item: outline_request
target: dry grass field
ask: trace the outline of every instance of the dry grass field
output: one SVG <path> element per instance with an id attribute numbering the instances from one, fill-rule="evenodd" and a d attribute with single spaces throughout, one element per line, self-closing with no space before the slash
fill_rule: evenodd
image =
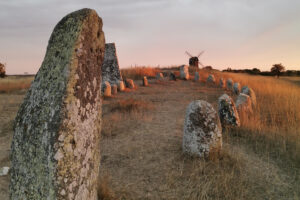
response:
<path id="1" fill-rule="evenodd" d="M 102 199 L 210 199 L 300 199 L 300 86 L 298 82 L 300 78 L 281 78 L 254 76 L 239 74 L 222 73 L 215 71 L 200 71 L 201 82 L 187 81 L 163 81 L 149 80 L 150 87 L 142 87 L 140 78 L 145 75 L 154 77 L 158 70 L 149 68 L 142 70 L 135 68 L 127 71 L 122 70 L 123 76 L 138 79 L 135 82 L 139 88 L 132 90 L 127 90 L 103 101 L 103 116 L 101 150 L 102 155 L 99 194 Z M 217 110 L 217 98 L 225 92 L 236 98 L 232 93 L 216 86 L 207 86 L 205 80 L 209 73 L 214 73 L 218 82 L 219 77 L 230 78 L 244 85 L 249 85 L 256 93 L 258 105 L 252 116 L 242 116 L 242 127 L 227 130 L 223 131 L 223 151 L 220 157 L 209 160 L 194 159 L 182 154 L 181 146 L 186 106 L 193 100 L 202 99 L 211 103 Z M 9 150 L 12 137 L 12 128 L 13 120 L 25 94 L 24 90 L 12 90 L 0 93 L 0 167 L 9 166 Z M 0 180 L 0 199 L 8 199 L 9 176 L 2 176 Z"/>

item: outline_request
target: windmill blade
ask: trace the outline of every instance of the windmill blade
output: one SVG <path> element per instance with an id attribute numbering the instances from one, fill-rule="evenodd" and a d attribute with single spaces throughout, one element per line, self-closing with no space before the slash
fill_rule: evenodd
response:
<path id="1" fill-rule="evenodd" d="M 204 52 L 205 51 L 203 51 L 199 53 L 197 57 L 199 58 Z"/>
<path id="2" fill-rule="evenodd" d="M 189 52 L 185 51 L 185 52 L 188 56 L 193 57 Z"/>
<path id="3" fill-rule="evenodd" d="M 199 61 L 198 62 L 202 67 L 206 67 Z"/>

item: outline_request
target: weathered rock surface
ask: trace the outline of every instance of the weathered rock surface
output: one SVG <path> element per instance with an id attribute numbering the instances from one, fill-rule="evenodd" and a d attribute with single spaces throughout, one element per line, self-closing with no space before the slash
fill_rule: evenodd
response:
<path id="1" fill-rule="evenodd" d="M 194 80 L 196 81 L 200 81 L 200 77 L 199 72 L 195 72 Z"/>
<path id="2" fill-rule="evenodd" d="M 163 75 L 162 73 L 157 73 L 156 76 L 157 81 L 158 80 L 162 80 L 164 76 Z"/>
<path id="3" fill-rule="evenodd" d="M 210 154 L 220 152 L 222 145 L 222 138 L 221 127 L 219 119 L 216 112 L 212 106 L 212 105 L 205 101 L 201 100 L 197 100 L 190 103 L 186 111 L 186 115 L 184 124 L 183 147 L 183 152 L 184 152 L 192 156 L 203 157 L 208 157 Z"/>
<path id="4" fill-rule="evenodd" d="M 107 81 L 106 81 L 102 83 L 102 87 L 101 87 L 103 95 L 103 96 L 107 97 L 111 97 L 111 92 L 112 94 L 111 90 L 111 86 L 109 82 Z"/>
<path id="5" fill-rule="evenodd" d="M 229 78 L 228 80 L 227 78 L 226 85 L 227 89 L 232 91 L 233 89 L 233 80 Z"/>
<path id="6" fill-rule="evenodd" d="M 215 84 L 216 82 L 214 75 L 210 74 L 207 79 L 207 83 L 210 84 Z"/>
<path id="7" fill-rule="evenodd" d="M 243 86 L 241 90 L 241 94 L 242 93 L 249 95 L 253 106 L 256 106 L 257 102 L 256 99 L 256 95 L 253 89 L 247 86 Z"/>
<path id="8" fill-rule="evenodd" d="M 171 80 L 176 81 L 177 79 L 174 73 L 172 72 L 171 72 L 169 77 L 170 79 Z"/>
<path id="9" fill-rule="evenodd" d="M 241 87 L 239 83 L 237 82 L 235 82 L 233 86 L 233 92 L 237 95 L 240 93 Z"/>
<path id="10" fill-rule="evenodd" d="M 219 85 L 221 88 L 225 88 L 225 80 L 222 78 L 221 77 L 219 81 Z"/>
<path id="11" fill-rule="evenodd" d="M 101 105 L 101 67 L 103 60 L 105 44 L 104 34 L 102 30 L 102 21 L 94 10 L 82 9 L 66 16 L 57 24 L 50 38 L 44 60 L 30 88 L 27 93 L 15 119 L 13 139 L 11 149 L 11 160 L 12 164 L 11 173 L 10 198 L 16 200 L 33 199 L 37 200 L 42 199 L 52 200 L 57 199 L 97 199 L 97 188 L 100 159 Z"/>
<path id="12" fill-rule="evenodd" d="M 223 94 L 218 100 L 218 111 L 221 123 L 223 127 L 228 126 L 240 126 L 240 121 L 239 116 L 234 103 L 231 97 L 230 98 L 227 94 Z"/>
<path id="13" fill-rule="evenodd" d="M 117 83 L 118 91 L 124 91 L 125 89 L 124 81 L 118 81 Z"/>
<path id="14" fill-rule="evenodd" d="M 240 115 L 241 113 L 245 114 L 249 114 L 253 113 L 252 104 L 250 97 L 250 96 L 247 95 L 243 93 L 240 93 L 237 98 L 236 103 L 236 107 Z"/>
<path id="15" fill-rule="evenodd" d="M 104 81 L 108 81 L 111 85 L 116 84 L 117 84 L 117 82 L 122 80 L 122 77 L 119 68 L 118 59 L 117 57 L 115 43 L 109 43 L 105 44 L 105 52 L 104 59 L 102 67 L 102 80 Z"/>
<path id="16" fill-rule="evenodd" d="M 112 95 L 116 95 L 118 90 L 118 88 L 116 84 L 115 84 L 111 86 L 111 91 Z"/>
<path id="17" fill-rule="evenodd" d="M 144 76 L 143 79 L 143 84 L 142 82 L 143 86 L 148 86 L 149 84 L 148 85 L 148 80 L 146 76 Z"/>
<path id="18" fill-rule="evenodd" d="M 189 66 L 185 65 L 181 65 L 183 66 L 180 66 L 180 79 L 189 80 L 190 76 L 189 78 Z"/>
<path id="19" fill-rule="evenodd" d="M 126 87 L 132 89 L 136 88 L 135 87 L 134 81 L 131 79 L 126 79 L 125 82 Z"/>

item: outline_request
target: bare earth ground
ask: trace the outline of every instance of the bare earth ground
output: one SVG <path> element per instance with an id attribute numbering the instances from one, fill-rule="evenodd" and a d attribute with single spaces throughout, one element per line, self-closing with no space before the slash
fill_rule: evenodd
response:
<path id="1" fill-rule="evenodd" d="M 136 90 L 119 93 L 116 97 L 105 99 L 103 103 L 103 115 L 101 151 L 102 155 L 100 180 L 107 181 L 110 189 L 110 196 L 119 199 L 299 199 L 299 188 L 295 183 L 294 176 L 286 172 L 270 158 L 258 155 L 237 139 L 224 132 L 224 153 L 220 159 L 206 161 L 187 157 L 181 153 L 181 146 L 184 120 L 186 107 L 193 100 L 201 99 L 210 102 L 217 110 L 217 99 L 225 91 L 216 87 L 208 87 L 203 83 L 188 81 L 160 81 L 150 80 L 150 87 L 140 87 Z M 12 137 L 12 122 L 25 93 L 15 94 L 0 94 L 0 167 L 9 166 L 9 150 Z M 118 101 L 133 101 L 142 103 L 136 110 L 130 112 L 118 110 L 115 106 Z M 9 176 L 0 177 L 0 200 L 8 199 Z"/>

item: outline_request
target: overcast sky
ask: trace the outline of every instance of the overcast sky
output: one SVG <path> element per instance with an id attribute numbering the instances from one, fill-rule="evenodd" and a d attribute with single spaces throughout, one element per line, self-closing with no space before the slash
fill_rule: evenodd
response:
<path id="1" fill-rule="evenodd" d="M 272 64 L 281 63 L 288 69 L 295 69 L 300 70 L 300 0 L 294 0 L 164 0 L 70 0 L 0 0 L 0 62 L 7 63 L 7 74 L 36 73 L 42 63 L 49 38 L 54 27 L 62 17 L 71 12 L 86 7 L 95 9 L 103 20 L 106 42 L 116 42 L 120 66 L 125 67 L 138 65 L 155 66 L 164 66 L 188 64 L 188 56 L 184 54 L 186 50 L 192 54 L 196 55 L 204 49 L 205 53 L 199 59 L 205 65 L 210 65 L 217 69 L 234 68 L 251 68 L 255 67 L 265 70 L 269 70 Z"/>

